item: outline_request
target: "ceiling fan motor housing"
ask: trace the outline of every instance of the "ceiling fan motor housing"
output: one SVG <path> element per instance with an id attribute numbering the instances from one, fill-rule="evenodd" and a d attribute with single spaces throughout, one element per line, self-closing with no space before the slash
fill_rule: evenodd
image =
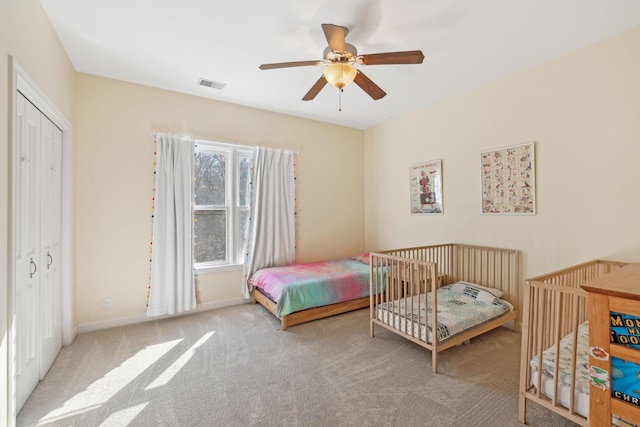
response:
<path id="1" fill-rule="evenodd" d="M 335 51 L 330 49 L 329 47 L 325 48 L 323 55 L 325 63 L 329 64 L 340 63 L 355 63 L 357 58 L 357 49 L 352 44 L 345 43 L 345 51 Z"/>

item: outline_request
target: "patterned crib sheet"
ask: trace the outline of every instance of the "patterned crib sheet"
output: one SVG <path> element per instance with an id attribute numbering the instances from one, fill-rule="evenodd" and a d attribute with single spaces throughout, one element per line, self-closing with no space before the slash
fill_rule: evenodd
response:
<path id="1" fill-rule="evenodd" d="M 453 284 L 441 287 L 437 291 L 437 335 L 440 342 L 450 338 L 463 331 L 497 317 L 514 309 L 510 303 L 495 296 L 486 290 L 464 282 L 458 282 Z M 379 320 L 388 325 L 393 321 L 394 328 L 427 342 L 433 342 L 431 319 L 432 307 L 431 294 L 421 294 L 411 297 L 402 298 L 393 301 L 382 303 L 377 306 L 377 315 Z"/>
<path id="2" fill-rule="evenodd" d="M 588 334 L 588 322 L 584 322 L 578 326 L 577 341 L 576 374 L 575 376 L 576 392 L 588 393 L 590 379 L 589 375 Z M 558 370 L 559 373 L 558 382 L 567 386 L 571 386 L 571 364 L 573 352 L 573 341 L 572 334 L 568 334 L 561 339 L 559 348 L 560 352 Z M 554 377 L 556 354 L 556 348 L 553 346 L 543 351 L 542 356 L 543 360 L 542 371 L 543 375 Z M 539 370 L 539 363 L 537 355 L 530 361 L 530 367 L 535 370 Z"/>

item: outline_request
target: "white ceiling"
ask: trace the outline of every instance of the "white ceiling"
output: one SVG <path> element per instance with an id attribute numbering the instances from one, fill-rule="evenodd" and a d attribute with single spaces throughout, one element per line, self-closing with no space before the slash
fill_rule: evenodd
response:
<path id="1" fill-rule="evenodd" d="M 640 26 L 640 0 L 243 0 L 40 0 L 77 71 L 361 129 L 366 129 L 529 68 L 584 46 Z M 374 65 L 357 67 L 388 93 L 382 100 L 374 101 L 354 83 L 346 87 L 342 96 L 342 111 L 338 111 L 339 101 L 338 90 L 328 84 L 312 102 L 300 100 L 322 74 L 322 66 L 299 67 L 273 70 L 258 70 L 259 64 L 321 59 L 327 43 L 321 28 L 323 22 L 349 27 L 346 41 L 356 46 L 359 54 L 414 50 L 422 50 L 426 58 L 421 65 Z M 200 77 L 227 84 L 223 90 L 198 86 Z"/>

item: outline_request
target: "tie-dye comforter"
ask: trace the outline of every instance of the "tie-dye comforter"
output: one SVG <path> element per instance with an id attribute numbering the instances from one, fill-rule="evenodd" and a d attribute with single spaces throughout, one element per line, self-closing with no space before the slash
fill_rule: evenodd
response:
<path id="1" fill-rule="evenodd" d="M 370 273 L 368 263 L 353 259 L 342 259 L 330 261 L 265 268 L 254 273 L 250 283 L 254 286 L 259 288 L 276 303 L 276 315 L 280 317 L 302 310 L 360 298 L 369 295 L 369 279 Z"/>

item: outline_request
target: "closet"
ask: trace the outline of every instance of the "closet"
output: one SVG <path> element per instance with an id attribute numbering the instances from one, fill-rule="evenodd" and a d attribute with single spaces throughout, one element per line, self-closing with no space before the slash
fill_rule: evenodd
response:
<path id="1" fill-rule="evenodd" d="M 14 299 L 14 336 L 16 412 L 20 410 L 39 381 L 45 375 L 62 346 L 62 290 L 61 281 L 62 193 L 62 131 L 24 96 L 18 91 L 16 102 L 16 119 L 14 123 L 16 139 L 13 156 L 13 211 Z"/>

